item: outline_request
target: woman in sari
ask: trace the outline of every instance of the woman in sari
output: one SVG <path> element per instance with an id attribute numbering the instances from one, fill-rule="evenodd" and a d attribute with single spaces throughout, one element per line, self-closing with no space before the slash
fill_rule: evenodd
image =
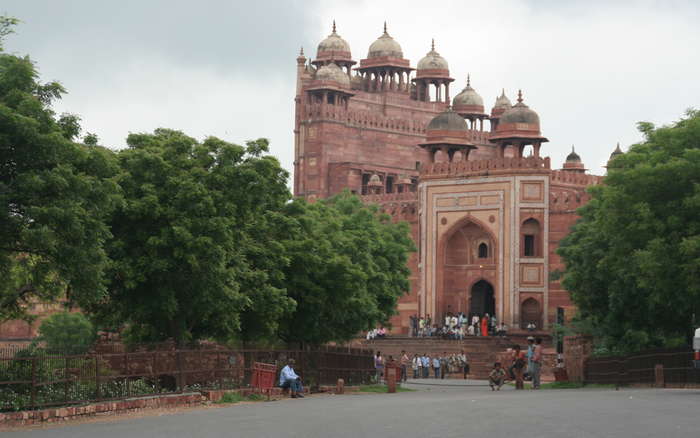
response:
<path id="1" fill-rule="evenodd" d="M 481 332 L 482 336 L 488 336 L 488 327 L 490 320 L 488 313 L 482 317 L 481 322 Z"/>

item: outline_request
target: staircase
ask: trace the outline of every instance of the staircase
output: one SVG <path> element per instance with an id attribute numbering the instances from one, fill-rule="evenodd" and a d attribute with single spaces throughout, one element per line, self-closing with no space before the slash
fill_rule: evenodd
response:
<path id="1" fill-rule="evenodd" d="M 470 379 L 486 379 L 499 355 L 516 344 L 520 345 L 522 349 L 526 351 L 527 338 L 531 333 L 519 333 L 502 337 L 468 337 L 463 340 L 447 340 L 431 338 L 393 336 L 371 340 L 359 339 L 353 342 L 353 346 L 370 349 L 375 352 L 379 350 L 386 359 L 391 355 L 398 360 L 403 349 L 412 358 L 414 354 L 422 355 L 426 353 L 432 357 L 436 355 L 460 353 L 463 349 L 470 363 Z M 553 353 L 551 335 L 544 333 L 537 333 L 533 335 L 542 337 L 546 356 Z M 461 375 L 453 374 L 452 377 L 461 378 Z"/>

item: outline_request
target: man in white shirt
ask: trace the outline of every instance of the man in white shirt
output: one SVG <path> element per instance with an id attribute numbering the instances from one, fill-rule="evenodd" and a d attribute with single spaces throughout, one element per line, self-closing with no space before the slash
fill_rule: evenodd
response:
<path id="1" fill-rule="evenodd" d="M 287 365 L 283 368 L 280 374 L 280 387 L 285 388 L 290 388 L 290 393 L 292 398 L 303 398 L 303 386 L 300 378 L 294 371 L 293 367 L 295 363 L 295 360 L 290 358 Z"/>

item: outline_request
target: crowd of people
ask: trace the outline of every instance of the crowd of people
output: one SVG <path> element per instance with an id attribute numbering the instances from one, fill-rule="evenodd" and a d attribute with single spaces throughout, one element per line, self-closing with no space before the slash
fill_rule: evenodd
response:
<path id="1" fill-rule="evenodd" d="M 514 345 L 510 351 L 509 366 L 506 371 L 500 362 L 496 362 L 489 375 L 489 384 L 493 392 L 500 389 L 507 379 L 514 381 L 516 390 L 520 390 L 524 389 L 524 380 L 531 380 L 533 389 L 539 389 L 543 356 L 542 339 L 539 337 L 535 338 L 530 336 L 527 340 L 528 344 L 527 352 L 522 352 L 520 345 Z"/>
<path id="2" fill-rule="evenodd" d="M 379 350 L 374 356 L 375 378 L 377 383 L 382 382 L 387 364 L 392 364 L 400 367 L 401 373 L 399 377 L 399 381 L 405 382 L 411 374 L 414 379 L 444 379 L 452 374 L 456 374 L 467 380 L 470 370 L 469 360 L 463 349 L 460 353 L 449 354 L 445 352 L 431 355 L 427 353 L 410 355 L 403 351 L 397 361 L 392 355 L 385 359 Z M 539 389 L 543 355 L 542 338 L 527 337 L 528 344 L 527 351 L 522 351 L 520 345 L 514 345 L 510 350 L 509 362 L 506 369 L 501 362 L 496 362 L 489 374 L 489 385 L 493 391 L 497 391 L 509 380 L 514 382 L 516 390 L 524 389 L 524 380 L 531 380 L 533 389 Z"/>
<path id="3" fill-rule="evenodd" d="M 393 363 L 400 367 L 401 373 L 398 380 L 405 382 L 408 378 L 410 373 L 414 379 L 428 378 L 443 379 L 451 374 L 460 374 L 465 380 L 469 373 L 469 361 L 463 349 L 460 353 L 448 354 L 446 351 L 439 355 L 438 354 L 430 355 L 426 353 L 421 355 L 417 354 L 409 355 L 403 350 L 397 363 L 392 355 L 385 359 L 378 350 L 374 357 L 374 363 L 376 375 L 375 380 L 380 383 L 384 377 L 385 365 Z"/>
<path id="4" fill-rule="evenodd" d="M 487 313 L 481 316 L 476 314 L 470 316 L 462 312 L 455 313 L 447 312 L 442 320 L 438 321 L 434 321 L 429 314 L 424 317 L 419 317 L 415 314 L 410 316 L 410 334 L 414 337 L 438 337 L 444 339 L 451 339 L 460 340 L 467 336 L 506 336 L 507 332 L 507 326 L 503 323 L 499 324 L 496 316 Z"/>

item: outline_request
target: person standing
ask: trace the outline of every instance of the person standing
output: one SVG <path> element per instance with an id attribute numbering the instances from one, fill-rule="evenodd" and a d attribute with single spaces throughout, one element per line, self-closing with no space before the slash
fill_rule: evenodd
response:
<path id="1" fill-rule="evenodd" d="M 380 351 L 377 351 L 375 356 L 374 359 L 375 370 L 376 376 L 376 383 L 381 383 L 381 380 L 383 375 L 384 367 L 384 360 L 382 356 L 381 355 Z"/>
<path id="2" fill-rule="evenodd" d="M 463 349 L 461 352 L 458 358 L 461 368 L 462 366 L 463 375 L 463 379 L 465 379 L 466 380 L 469 373 L 470 369 L 467 357 Z"/>
<path id="3" fill-rule="evenodd" d="M 489 313 L 485 314 L 481 321 L 481 336 L 488 336 L 488 326 L 490 319 L 488 314 Z"/>
<path id="4" fill-rule="evenodd" d="M 405 382 L 406 382 L 407 378 L 407 374 L 408 366 L 410 362 L 410 360 L 408 356 L 405 351 L 406 350 L 402 350 L 400 359 L 401 373 L 401 377 L 400 381 Z"/>
<path id="5" fill-rule="evenodd" d="M 423 353 L 425 354 L 421 357 L 422 366 L 423 378 L 429 378 L 431 364 L 431 360 L 427 353 Z"/>
<path id="6" fill-rule="evenodd" d="M 425 327 L 425 319 L 421 317 L 419 320 L 419 332 L 421 337 L 424 337 Z"/>
<path id="7" fill-rule="evenodd" d="M 524 379 L 529 379 L 531 375 L 533 368 L 533 361 L 532 361 L 534 353 L 534 344 L 535 338 L 531 336 L 528 336 L 527 341 L 527 352 L 526 350 L 527 367 L 524 373 Z"/>
<path id="8" fill-rule="evenodd" d="M 444 379 L 449 373 L 449 358 L 447 354 L 447 352 L 443 352 L 443 354 L 440 358 L 440 373 L 441 379 Z"/>
<path id="9" fill-rule="evenodd" d="M 523 375 L 524 369 L 526 365 L 526 358 L 519 345 L 515 345 L 511 354 L 512 364 L 512 371 L 515 382 L 516 390 L 520 390 L 524 389 L 524 384 Z"/>
<path id="10" fill-rule="evenodd" d="M 543 355 L 542 338 L 538 337 L 535 340 L 535 344 L 532 359 L 532 366 L 531 373 L 532 379 L 533 389 L 540 389 L 540 380 L 542 363 Z"/>
<path id="11" fill-rule="evenodd" d="M 413 379 L 418 379 L 420 375 L 421 377 L 422 364 L 420 358 L 417 354 L 414 354 L 412 361 Z"/>
<path id="12" fill-rule="evenodd" d="M 473 326 L 475 331 L 475 335 L 479 335 L 478 331 L 480 322 L 480 319 L 478 315 L 476 314 L 474 314 L 472 318 L 472 326 Z"/>
<path id="13" fill-rule="evenodd" d="M 440 366 L 441 368 L 440 359 L 437 355 L 432 358 L 432 365 L 434 372 L 434 378 L 437 379 L 440 377 Z"/>

